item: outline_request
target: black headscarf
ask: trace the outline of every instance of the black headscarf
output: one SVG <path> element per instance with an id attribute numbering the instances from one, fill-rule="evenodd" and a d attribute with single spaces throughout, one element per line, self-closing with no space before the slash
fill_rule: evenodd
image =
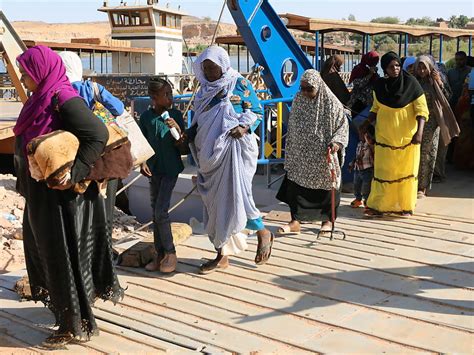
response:
<path id="1" fill-rule="evenodd" d="M 378 101 L 383 104 L 392 108 L 401 108 L 406 106 L 421 96 L 424 92 L 422 88 L 414 76 L 401 69 L 400 75 L 396 78 L 387 77 L 378 79 L 374 86 L 374 90 Z M 395 59 L 400 65 L 401 63 L 399 56 L 393 52 L 389 52 L 381 57 L 381 66 L 385 74 L 388 66 Z"/>

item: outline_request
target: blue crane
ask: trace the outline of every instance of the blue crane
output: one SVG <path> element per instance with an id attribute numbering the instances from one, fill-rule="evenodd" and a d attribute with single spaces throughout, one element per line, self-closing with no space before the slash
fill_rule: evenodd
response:
<path id="1" fill-rule="evenodd" d="M 305 70 L 313 68 L 312 64 L 300 47 L 270 4 L 268 0 L 227 0 L 227 5 L 254 61 L 264 67 L 263 78 L 268 88 L 274 97 L 282 97 L 291 98 L 297 93 L 301 76 Z M 290 82 L 285 81 L 284 74 L 289 69 L 294 73 Z"/>

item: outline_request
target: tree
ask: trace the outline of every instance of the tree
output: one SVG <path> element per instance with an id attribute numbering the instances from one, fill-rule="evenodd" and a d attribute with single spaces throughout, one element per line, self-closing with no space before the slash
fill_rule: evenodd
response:
<path id="1" fill-rule="evenodd" d="M 419 18 L 411 18 L 406 21 L 406 25 L 427 26 L 434 26 L 436 25 L 436 21 L 432 20 L 430 17 L 426 16 L 425 17 Z"/>
<path id="2" fill-rule="evenodd" d="M 356 19 L 355 15 L 351 14 L 348 16 L 348 21 L 356 21 Z"/>
<path id="3" fill-rule="evenodd" d="M 458 16 L 452 15 L 449 21 L 449 27 L 454 28 L 465 28 L 466 26 L 469 22 L 470 20 L 468 16 L 462 15 Z"/>
<path id="4" fill-rule="evenodd" d="M 400 19 L 397 17 L 385 16 L 387 17 L 378 17 L 371 20 L 372 23 L 376 23 L 391 24 L 398 24 L 400 23 Z"/>

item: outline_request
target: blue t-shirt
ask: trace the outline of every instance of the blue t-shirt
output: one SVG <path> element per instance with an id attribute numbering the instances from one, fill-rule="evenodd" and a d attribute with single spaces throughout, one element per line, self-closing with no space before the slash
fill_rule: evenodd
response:
<path id="1" fill-rule="evenodd" d="M 101 85 L 97 83 L 101 99 L 101 103 L 112 115 L 116 116 L 120 116 L 124 111 L 124 106 L 122 102 Z M 86 102 L 90 109 L 93 109 L 95 102 L 96 102 L 94 92 L 92 81 L 87 80 L 85 81 L 77 81 L 71 84 L 73 87 Z"/>

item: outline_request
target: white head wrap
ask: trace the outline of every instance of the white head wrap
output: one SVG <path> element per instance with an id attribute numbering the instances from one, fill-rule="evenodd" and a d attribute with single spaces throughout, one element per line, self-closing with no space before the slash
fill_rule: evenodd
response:
<path id="1" fill-rule="evenodd" d="M 78 81 L 82 81 L 83 69 L 82 62 L 80 58 L 76 53 L 68 51 L 64 51 L 59 53 L 59 55 L 63 61 L 66 69 L 66 74 L 70 82 L 73 83 Z"/>
<path id="2" fill-rule="evenodd" d="M 211 46 L 202 52 L 193 65 L 194 72 L 201 86 L 201 87 L 195 98 L 194 107 L 195 112 L 201 112 L 217 94 L 224 90 L 224 93 L 230 96 L 237 80 L 241 75 L 231 67 L 230 59 L 228 53 L 222 48 L 218 46 Z M 223 74 L 221 78 L 213 82 L 209 82 L 206 78 L 203 70 L 202 65 L 205 60 L 209 60 L 218 65 L 221 69 Z"/>

